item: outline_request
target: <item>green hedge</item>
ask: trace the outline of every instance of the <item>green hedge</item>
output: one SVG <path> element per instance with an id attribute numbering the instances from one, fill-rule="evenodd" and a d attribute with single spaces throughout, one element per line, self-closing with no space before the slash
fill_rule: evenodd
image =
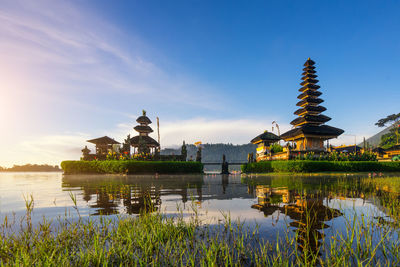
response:
<path id="1" fill-rule="evenodd" d="M 338 171 L 339 172 L 343 171 L 348 172 L 357 172 L 380 171 L 400 171 L 400 162 L 388 162 L 366 161 L 323 161 L 301 160 L 290 160 L 288 161 L 266 161 L 250 163 L 242 165 L 242 172 L 247 173 L 257 173 L 280 172 L 322 172 L 327 171 L 334 172 Z"/>
<path id="2" fill-rule="evenodd" d="M 101 173 L 108 174 L 153 174 L 157 173 L 161 174 L 192 173 L 203 173 L 203 165 L 198 162 L 157 161 L 147 161 L 125 160 L 108 160 L 106 161 L 64 161 L 60 164 L 65 174 L 97 174 Z"/>

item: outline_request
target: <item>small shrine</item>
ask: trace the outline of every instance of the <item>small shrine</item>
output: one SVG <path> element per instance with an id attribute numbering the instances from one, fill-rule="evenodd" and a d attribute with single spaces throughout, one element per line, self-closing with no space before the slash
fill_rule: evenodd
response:
<path id="1" fill-rule="evenodd" d="M 319 88 L 315 67 L 315 62 L 309 58 L 304 64 L 302 81 L 299 85 L 303 86 L 298 90 L 301 92 L 297 99 L 301 100 L 296 105 L 300 108 L 293 113 L 299 117 L 291 122 L 293 128 L 280 136 L 283 140 L 295 143 L 293 151 L 304 152 L 320 152 L 325 151 L 324 145 L 324 141 L 334 138 L 336 138 L 344 132 L 344 130 L 330 126 L 324 124 L 332 119 L 331 118 L 320 113 L 326 111 L 326 108 L 320 105 L 324 101 L 319 97 L 322 93 L 318 90 Z"/>
<path id="2" fill-rule="evenodd" d="M 256 161 L 268 160 L 271 155 L 271 151 L 270 146 L 280 140 L 280 137 L 270 132 L 266 131 L 265 132 L 252 139 L 251 142 L 252 143 L 257 145 L 256 152 Z"/>
<path id="3" fill-rule="evenodd" d="M 88 140 L 87 141 L 87 142 L 95 144 L 96 148 L 96 155 L 100 157 L 104 156 L 105 158 L 108 153 L 109 152 L 113 152 L 119 149 L 119 147 L 120 143 L 113 139 L 107 136 L 104 136 L 99 138 Z M 85 151 L 82 150 L 83 153 L 90 152 L 86 151 L 87 147 L 85 147 Z"/>
<path id="4" fill-rule="evenodd" d="M 149 134 L 153 132 L 152 128 L 148 125 L 152 123 L 152 121 L 146 116 L 146 112 L 147 111 L 143 110 L 143 114 L 137 118 L 136 122 L 140 124 L 136 126 L 133 129 L 139 133 L 139 135 L 135 136 L 130 139 L 130 143 L 131 145 L 134 149 L 133 154 L 140 153 L 154 153 L 158 151 L 159 151 L 160 145 L 156 140 L 149 136 Z"/>

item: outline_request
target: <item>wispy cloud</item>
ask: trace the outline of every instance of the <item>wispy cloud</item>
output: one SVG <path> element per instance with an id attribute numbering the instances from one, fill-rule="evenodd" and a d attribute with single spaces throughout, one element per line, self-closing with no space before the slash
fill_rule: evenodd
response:
<path id="1" fill-rule="evenodd" d="M 20 71 L 24 69 L 26 73 L 21 73 L 25 78 L 31 79 L 31 86 L 37 85 L 47 92 L 62 91 L 67 85 L 71 94 L 75 91 L 91 91 L 98 94 L 113 92 L 123 95 L 130 95 L 144 97 L 153 97 L 154 102 L 175 102 L 208 108 L 215 108 L 210 99 L 217 97 L 209 86 L 190 79 L 184 75 L 176 76 L 162 69 L 154 62 L 147 46 L 136 36 L 128 35 L 107 22 L 100 19 L 86 9 L 75 6 L 71 2 L 57 1 L 35 1 L 35 3 L 12 1 L 0 10 L 1 62 Z M 199 91 L 208 92 L 205 97 L 199 96 Z M 57 12 L 48 12 L 53 9 Z"/>
<path id="2" fill-rule="evenodd" d="M 215 104 L 223 102 L 212 86 L 199 81 L 187 74 L 162 69 L 157 62 L 157 53 L 156 49 L 134 34 L 125 32 L 97 15 L 83 3 L 64 1 L 39 0 L 34 2 L 13 0 L 3 2 L 0 11 L 0 125 L 6 126 L 6 131 L 0 132 L 0 145 L 2 149 L 0 156 L 0 165 L 15 162 L 59 162 L 62 158 L 77 157 L 76 153 L 69 151 L 69 147 L 81 147 L 86 139 L 79 135 L 69 135 L 66 130 L 78 132 L 84 131 L 94 135 L 89 128 L 80 129 L 74 128 L 75 120 L 83 120 L 75 114 L 84 114 L 86 119 L 99 121 L 98 129 L 105 129 L 119 121 L 123 120 L 144 107 L 161 110 L 218 110 L 222 106 Z M 58 116 L 63 119 L 55 120 Z"/>

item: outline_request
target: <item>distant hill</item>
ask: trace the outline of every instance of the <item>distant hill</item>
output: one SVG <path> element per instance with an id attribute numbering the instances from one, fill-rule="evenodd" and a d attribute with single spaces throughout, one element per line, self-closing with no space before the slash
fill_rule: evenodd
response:
<path id="1" fill-rule="evenodd" d="M 27 165 L 14 165 L 13 167 L 9 168 L 0 167 L 0 171 L 9 172 L 56 172 L 63 171 L 57 165 L 55 166 L 44 164 L 46 165 L 29 164 L 25 164 Z"/>
<path id="2" fill-rule="evenodd" d="M 366 138 L 366 143 L 373 147 L 377 147 L 379 144 L 381 140 L 381 136 L 385 134 L 389 133 L 390 129 L 391 129 L 395 126 L 389 126 L 371 137 L 367 139 Z M 358 145 L 362 146 L 364 144 L 362 143 Z"/>
<path id="3" fill-rule="evenodd" d="M 219 143 L 221 144 L 203 144 L 202 155 L 202 162 L 222 162 L 222 156 L 224 153 L 228 162 L 246 162 L 248 153 L 256 153 L 256 145 L 250 143 L 241 145 L 225 144 Z M 181 153 L 181 147 L 174 149 L 170 148 L 162 149 L 160 153 L 164 155 L 168 155 L 175 154 L 176 155 Z M 187 145 L 188 159 L 192 158 L 194 161 L 196 158 L 196 154 L 197 150 L 196 146 L 192 145 Z"/>

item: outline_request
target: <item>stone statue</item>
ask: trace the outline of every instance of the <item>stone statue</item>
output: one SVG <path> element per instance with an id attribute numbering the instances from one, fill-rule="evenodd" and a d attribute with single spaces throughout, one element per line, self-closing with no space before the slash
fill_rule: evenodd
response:
<path id="1" fill-rule="evenodd" d="M 200 144 L 198 147 L 198 149 L 196 155 L 196 160 L 197 162 L 201 162 L 202 158 L 202 148 Z"/>
<path id="2" fill-rule="evenodd" d="M 182 144 L 181 151 L 182 161 L 186 161 L 187 159 L 187 148 L 184 140 L 183 142 L 183 146 Z"/>
<path id="3" fill-rule="evenodd" d="M 226 157 L 224 153 L 222 159 L 223 160 L 222 165 L 222 169 L 221 174 L 229 174 L 229 164 L 226 160 Z"/>

